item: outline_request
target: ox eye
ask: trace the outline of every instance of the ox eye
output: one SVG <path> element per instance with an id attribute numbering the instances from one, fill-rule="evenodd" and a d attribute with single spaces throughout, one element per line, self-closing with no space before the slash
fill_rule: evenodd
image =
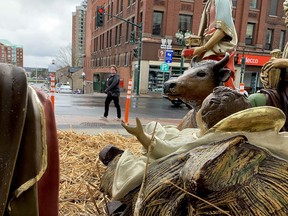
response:
<path id="1" fill-rule="evenodd" d="M 199 71 L 197 74 L 197 76 L 202 77 L 206 76 L 206 73 L 203 71 Z"/>

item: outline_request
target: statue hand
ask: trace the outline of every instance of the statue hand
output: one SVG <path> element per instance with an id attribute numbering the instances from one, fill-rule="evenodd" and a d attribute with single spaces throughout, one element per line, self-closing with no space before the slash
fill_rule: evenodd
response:
<path id="1" fill-rule="evenodd" d="M 263 69 L 263 70 L 268 71 L 269 71 L 273 68 L 288 68 L 288 59 L 276 58 L 274 58 L 264 64 Z"/>
<path id="2" fill-rule="evenodd" d="M 203 46 L 199 46 L 201 47 L 195 47 L 194 50 L 194 54 L 192 55 L 197 56 L 195 55 L 200 56 L 205 52 L 206 52 L 205 47 Z"/>
<path id="3" fill-rule="evenodd" d="M 151 137 L 151 136 L 145 133 L 143 129 L 143 127 L 139 119 L 137 117 L 136 119 L 136 127 L 131 127 L 126 124 L 124 123 L 126 122 L 122 122 L 121 125 L 125 128 L 127 132 L 135 136 L 143 146 L 144 146 L 147 150 L 150 143 Z"/>

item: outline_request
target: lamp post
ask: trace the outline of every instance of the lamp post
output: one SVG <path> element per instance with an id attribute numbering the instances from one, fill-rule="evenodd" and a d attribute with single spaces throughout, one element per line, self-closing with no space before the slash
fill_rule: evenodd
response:
<path id="1" fill-rule="evenodd" d="M 176 38 L 178 43 L 181 43 L 181 52 L 182 54 L 182 52 L 184 48 L 185 42 L 185 38 L 189 37 L 191 36 L 191 32 L 187 30 L 185 34 L 181 33 L 183 32 L 179 30 L 178 31 L 175 35 Z M 183 69 L 184 59 L 182 55 L 181 55 L 180 68 L 180 74 L 183 74 Z"/>
<path id="2" fill-rule="evenodd" d="M 84 90 L 85 76 L 85 72 L 82 72 L 82 79 L 83 79 L 82 83 L 82 87 L 83 95 L 85 93 Z"/>
<path id="3" fill-rule="evenodd" d="M 245 47 L 243 47 L 242 57 L 241 62 L 241 71 L 240 82 L 243 83 L 244 83 L 244 75 L 245 71 L 246 59 L 244 55 L 245 55 Z"/>

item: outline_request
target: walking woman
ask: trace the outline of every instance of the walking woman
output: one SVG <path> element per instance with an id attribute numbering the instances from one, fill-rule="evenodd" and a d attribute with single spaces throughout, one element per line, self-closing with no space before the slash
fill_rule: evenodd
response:
<path id="1" fill-rule="evenodd" d="M 107 118 L 109 111 L 109 106 L 112 100 L 113 100 L 115 106 L 117 111 L 117 118 L 116 116 L 115 120 L 121 120 L 121 109 L 119 104 L 120 90 L 119 86 L 120 78 L 120 77 L 117 72 L 119 71 L 115 65 L 111 65 L 110 71 L 112 72 L 107 80 L 107 86 L 105 92 L 107 95 L 105 102 L 105 111 L 103 116 L 101 116 L 101 119 L 107 119 Z"/>

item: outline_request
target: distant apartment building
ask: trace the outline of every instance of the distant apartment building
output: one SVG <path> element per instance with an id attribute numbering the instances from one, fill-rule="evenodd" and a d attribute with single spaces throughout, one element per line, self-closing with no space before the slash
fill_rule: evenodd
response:
<path id="1" fill-rule="evenodd" d="M 181 43 L 176 39 L 175 35 L 180 29 L 184 34 L 187 30 L 197 35 L 200 22 L 201 16 L 205 3 L 201 0 L 91 0 L 87 0 L 85 59 L 86 63 L 84 69 L 86 75 L 86 79 L 94 83 L 94 91 L 103 91 L 101 86 L 109 74 L 111 64 L 117 65 L 120 72 L 120 77 L 124 84 L 124 88 L 127 89 L 129 78 L 133 79 L 134 90 L 137 78 L 140 82 L 140 93 L 155 92 L 162 92 L 163 82 L 167 80 L 172 74 L 178 74 L 182 71 L 190 66 L 190 61 L 187 59 L 181 67 L 180 55 L 182 48 Z M 287 30 L 284 23 L 283 0 L 232 0 L 234 22 L 238 36 L 238 40 L 236 68 L 236 78 L 235 83 L 238 88 L 242 78 L 246 89 L 250 94 L 263 86 L 259 80 L 259 73 L 264 63 L 270 59 L 270 52 L 275 48 L 283 50 L 287 37 Z M 171 42 L 172 50 L 174 51 L 172 63 L 169 63 L 169 72 L 164 72 L 159 68 L 164 61 L 161 48 L 162 39 L 167 39 Z M 97 6 L 104 6 L 106 14 L 103 27 L 96 27 L 96 10 Z M 137 72 L 138 63 L 137 54 L 134 52 L 135 48 L 139 47 L 140 23 L 142 24 L 142 46 L 140 70 L 139 75 Z M 131 32 L 135 32 L 135 44 L 130 44 Z M 244 53 L 246 61 L 245 68 L 241 67 L 241 60 Z M 134 25 L 124 21 L 125 20 L 134 23 Z M 116 15 L 119 19 L 115 18 Z"/>
<path id="2" fill-rule="evenodd" d="M 83 67 L 84 63 L 84 59 L 85 41 L 86 18 L 87 2 L 87 0 L 83 0 L 83 1 L 80 6 L 76 6 L 76 11 L 72 13 L 72 67 Z"/>
<path id="3" fill-rule="evenodd" d="M 13 44 L 7 40 L 3 39 L 0 39 L 0 62 L 12 64 L 21 67 L 23 67 L 23 46 Z"/>

